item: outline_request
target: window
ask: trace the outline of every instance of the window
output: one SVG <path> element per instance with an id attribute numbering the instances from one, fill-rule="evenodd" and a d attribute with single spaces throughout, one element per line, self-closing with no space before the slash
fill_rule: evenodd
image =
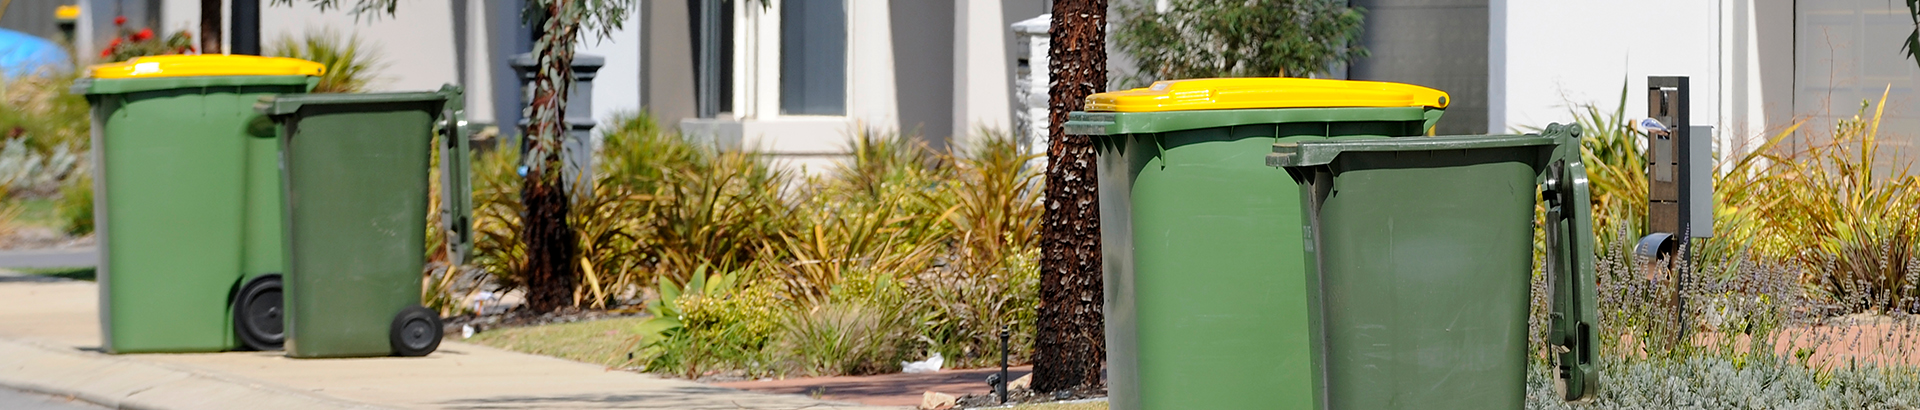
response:
<path id="1" fill-rule="evenodd" d="M 780 13 L 780 112 L 784 115 L 844 115 L 846 111 L 846 12 L 843 0 L 792 0 L 782 2 Z"/>
<path id="2" fill-rule="evenodd" d="M 1874 168 L 1885 173 L 1906 160 L 1900 157 L 1920 145 L 1920 135 L 1915 135 L 1912 130 L 1920 129 L 1920 116 L 1914 116 L 1916 104 L 1920 104 L 1920 72 L 1901 50 L 1903 41 L 1914 27 L 1905 5 L 1876 0 L 1796 2 L 1796 30 L 1794 111 L 1796 115 L 1811 117 L 1800 133 L 1805 140 L 1787 148 L 1798 149 L 1825 142 L 1838 120 L 1860 113 L 1862 102 L 1878 103 L 1883 92 L 1888 93 L 1884 119 L 1880 126 L 1880 155 Z"/>
<path id="3" fill-rule="evenodd" d="M 695 79 L 696 115 L 700 118 L 713 118 L 722 112 L 732 111 L 733 98 L 733 76 L 734 25 L 732 0 L 688 0 L 691 33 Z"/>

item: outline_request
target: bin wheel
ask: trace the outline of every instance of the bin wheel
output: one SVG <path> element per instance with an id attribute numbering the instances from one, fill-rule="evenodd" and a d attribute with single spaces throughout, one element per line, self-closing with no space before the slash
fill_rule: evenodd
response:
<path id="1" fill-rule="evenodd" d="M 390 341 L 392 349 L 397 356 L 412 357 L 426 356 L 436 350 L 443 336 L 443 325 L 438 313 L 418 305 L 406 307 L 396 316 L 390 328 Z"/>
<path id="2" fill-rule="evenodd" d="M 242 286 L 234 303 L 233 321 L 238 338 L 247 349 L 262 351 L 281 350 L 286 340 L 283 298 L 283 283 L 280 274 L 270 274 L 254 278 Z"/>

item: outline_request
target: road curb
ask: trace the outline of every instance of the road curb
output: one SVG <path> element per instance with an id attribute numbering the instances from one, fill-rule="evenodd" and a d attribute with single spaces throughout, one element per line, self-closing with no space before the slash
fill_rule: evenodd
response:
<path id="1" fill-rule="evenodd" d="M 168 410 L 277 409 L 300 410 L 370 410 L 391 408 L 347 401 L 251 380 L 188 370 L 166 365 L 42 344 L 24 340 L 0 339 L 0 386 L 43 394 L 71 397 L 110 408 L 136 410 Z"/>

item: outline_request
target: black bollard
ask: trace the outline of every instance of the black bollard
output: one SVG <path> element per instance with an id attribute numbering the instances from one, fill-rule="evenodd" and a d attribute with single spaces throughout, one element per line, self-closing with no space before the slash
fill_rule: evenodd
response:
<path id="1" fill-rule="evenodd" d="M 1001 358 L 1000 364 L 999 381 L 994 387 L 997 394 L 1000 404 L 1005 404 L 1008 399 L 1008 386 L 1012 380 L 1008 378 L 1009 356 L 1008 348 L 1010 334 L 1007 327 L 1003 326 L 999 334 L 1000 338 Z"/>

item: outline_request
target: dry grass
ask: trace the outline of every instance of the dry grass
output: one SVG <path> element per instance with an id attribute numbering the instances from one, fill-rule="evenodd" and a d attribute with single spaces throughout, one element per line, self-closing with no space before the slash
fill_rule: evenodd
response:
<path id="1" fill-rule="evenodd" d="M 628 353 L 632 352 L 639 335 L 636 326 L 646 318 L 630 317 L 557 324 L 488 330 L 461 341 L 524 353 L 544 355 L 611 367 L 624 367 L 628 361 Z M 449 335 L 450 339 L 458 340 L 459 335 Z"/>

